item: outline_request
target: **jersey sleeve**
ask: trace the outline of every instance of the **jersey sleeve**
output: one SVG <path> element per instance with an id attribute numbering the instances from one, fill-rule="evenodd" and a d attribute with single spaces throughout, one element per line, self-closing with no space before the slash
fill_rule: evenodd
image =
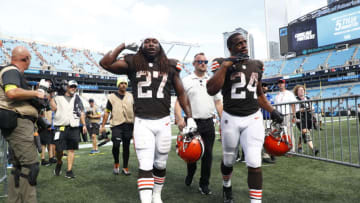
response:
<path id="1" fill-rule="evenodd" d="M 17 87 L 21 87 L 21 80 L 20 73 L 16 70 L 12 69 L 12 70 L 5 71 L 2 76 L 3 86 L 5 87 L 7 85 L 16 85 Z"/>
<path id="2" fill-rule="evenodd" d="M 181 72 L 182 70 L 183 65 L 177 60 L 175 59 L 169 59 L 170 66 L 174 69 L 177 71 L 175 72 Z"/>
<path id="3" fill-rule="evenodd" d="M 260 75 L 259 76 L 259 80 L 260 82 L 263 76 L 264 68 L 264 63 L 262 61 L 258 60 L 255 61 L 257 67 L 258 67 Z"/>

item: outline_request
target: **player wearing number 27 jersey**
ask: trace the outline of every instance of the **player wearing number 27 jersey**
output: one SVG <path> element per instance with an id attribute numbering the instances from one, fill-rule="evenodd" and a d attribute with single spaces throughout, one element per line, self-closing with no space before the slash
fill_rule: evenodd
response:
<path id="1" fill-rule="evenodd" d="M 241 144 L 245 154 L 245 158 L 248 169 L 248 179 L 249 195 L 251 202 L 261 202 L 262 196 L 262 188 L 261 153 L 265 136 L 262 114 L 260 110 L 260 107 L 271 113 L 273 120 L 278 122 L 282 121 L 282 117 L 280 113 L 275 110 L 267 100 L 262 90 L 261 84 L 263 64 L 261 61 L 248 59 L 248 53 L 246 41 L 241 34 L 235 33 L 228 38 L 227 45 L 231 54 L 231 58 L 225 58 L 215 59 L 212 66 L 213 69 L 217 69 L 213 77 L 208 81 L 207 86 L 208 93 L 212 95 L 216 94 L 221 89 L 223 97 L 223 111 L 221 121 L 223 158 L 221 164 L 221 170 L 223 177 L 223 194 L 224 202 L 233 202 L 231 182 L 231 176 L 236 157 L 239 144 Z"/>
<path id="2" fill-rule="evenodd" d="M 113 73 L 120 74 L 127 74 L 131 82 L 132 90 L 134 97 L 135 116 L 134 127 L 134 138 L 135 148 L 139 164 L 139 173 L 137 182 L 141 203 L 161 203 L 161 191 L 164 184 L 166 171 L 166 164 L 171 146 L 170 102 L 170 94 L 171 88 L 174 88 L 178 96 L 178 99 L 185 113 L 190 119 L 186 128 L 189 131 L 196 130 L 196 126 L 195 122 L 192 118 L 190 106 L 178 73 L 181 68 L 180 64 L 175 60 L 171 60 L 167 58 L 158 40 L 154 38 L 146 38 L 139 49 L 136 54 L 127 55 L 122 59 L 116 60 L 117 56 L 125 49 L 133 48 L 124 44 L 119 45 L 114 51 L 107 54 L 100 60 L 100 65 L 107 70 Z"/>

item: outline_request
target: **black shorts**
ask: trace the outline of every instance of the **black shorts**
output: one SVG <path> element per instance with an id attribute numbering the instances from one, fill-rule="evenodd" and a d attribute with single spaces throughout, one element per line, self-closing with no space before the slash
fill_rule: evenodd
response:
<path id="1" fill-rule="evenodd" d="M 299 123 L 298 121 L 296 124 L 299 130 L 306 129 L 312 129 L 313 127 L 313 120 L 312 118 L 304 119 L 306 118 L 301 118 Z"/>
<path id="2" fill-rule="evenodd" d="M 51 129 L 50 134 L 50 144 L 55 144 L 54 138 L 55 130 L 53 129 Z"/>
<path id="3" fill-rule="evenodd" d="M 56 151 L 59 152 L 63 151 L 64 150 L 75 150 L 79 149 L 80 134 L 80 130 L 79 127 L 71 127 L 67 126 L 69 127 L 64 127 L 64 129 L 61 129 L 61 127 L 56 127 L 55 136 L 54 134 L 54 139 L 56 147 Z"/>
<path id="4" fill-rule="evenodd" d="M 92 135 L 94 134 L 97 135 L 99 134 L 99 130 L 100 126 L 98 123 L 90 123 L 89 126 L 89 134 Z"/>
<path id="5" fill-rule="evenodd" d="M 111 140 L 114 142 L 117 141 L 126 140 L 130 140 L 132 138 L 133 134 L 133 124 L 131 123 L 124 123 L 122 124 L 111 128 L 112 132 L 112 136 Z"/>
<path id="6" fill-rule="evenodd" d="M 48 130 L 48 129 L 44 129 L 39 132 L 39 133 L 41 145 L 46 145 L 51 144 L 51 131 Z"/>

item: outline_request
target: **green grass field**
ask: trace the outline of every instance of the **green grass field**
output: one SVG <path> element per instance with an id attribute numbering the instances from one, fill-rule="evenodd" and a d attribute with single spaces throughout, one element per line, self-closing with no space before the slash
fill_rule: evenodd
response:
<path id="1" fill-rule="evenodd" d="M 292 158 L 278 157 L 275 165 L 263 165 L 263 202 L 344 202 L 360 202 L 360 169 L 321 161 L 293 156 Z M 53 175 L 54 165 L 48 167 L 42 166 L 38 180 L 38 202 L 43 203 L 71 202 L 78 203 L 86 202 L 103 203 L 122 202 L 126 203 L 139 202 L 136 182 L 138 165 L 133 146 L 131 148 L 130 167 L 131 176 L 120 175 L 116 176 L 112 174 L 113 160 L 110 146 L 100 148 L 101 154 L 89 155 L 90 149 L 82 149 L 76 152 L 74 168 L 76 179 L 68 179 L 64 178 L 66 162 L 64 160 L 63 172 L 61 176 L 57 177 Z M 174 139 L 167 166 L 167 176 L 162 195 L 164 203 L 197 203 L 222 202 L 222 180 L 220 171 L 221 149 L 221 143 L 216 140 L 214 144 L 212 174 L 209 185 L 214 194 L 207 196 L 201 195 L 198 191 L 198 184 L 200 172 L 200 164 L 191 187 L 185 186 L 184 181 L 186 173 L 186 164 L 175 154 L 175 141 Z M 248 202 L 247 171 L 245 163 L 235 163 L 232 179 L 233 191 L 235 202 Z"/>

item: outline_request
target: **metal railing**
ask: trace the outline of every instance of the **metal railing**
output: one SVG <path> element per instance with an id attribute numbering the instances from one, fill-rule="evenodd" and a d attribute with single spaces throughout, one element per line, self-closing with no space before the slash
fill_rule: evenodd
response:
<path id="1" fill-rule="evenodd" d="M 331 98 L 310 100 L 274 105 L 278 110 L 286 115 L 285 121 L 289 129 L 288 130 L 292 138 L 293 148 L 289 153 L 295 155 L 303 157 L 326 161 L 360 168 L 360 139 L 359 124 L 360 114 L 358 106 L 360 102 L 360 95 L 351 95 L 353 96 L 335 97 Z M 296 115 L 294 120 L 292 115 Z"/>
<path id="2" fill-rule="evenodd" d="M 3 197 L 7 197 L 7 186 L 8 188 L 7 179 L 7 143 L 5 139 L 1 134 L 1 128 L 0 131 L 0 198 Z"/>

